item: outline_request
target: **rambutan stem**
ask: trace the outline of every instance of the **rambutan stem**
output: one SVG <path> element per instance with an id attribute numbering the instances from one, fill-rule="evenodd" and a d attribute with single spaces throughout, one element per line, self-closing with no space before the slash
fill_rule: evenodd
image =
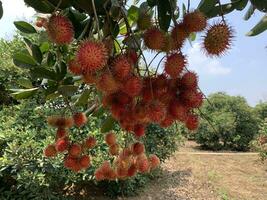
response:
<path id="1" fill-rule="evenodd" d="M 226 23 L 225 20 L 224 16 L 223 11 L 222 5 L 220 0 L 218 0 L 218 1 L 220 8 L 222 20 L 224 24 Z"/>
<path id="2" fill-rule="evenodd" d="M 97 27 L 98 34 L 99 40 L 100 38 L 100 32 L 99 21 L 96 10 L 95 4 L 95 0 L 92 0 L 92 4 L 95 18 Z"/>

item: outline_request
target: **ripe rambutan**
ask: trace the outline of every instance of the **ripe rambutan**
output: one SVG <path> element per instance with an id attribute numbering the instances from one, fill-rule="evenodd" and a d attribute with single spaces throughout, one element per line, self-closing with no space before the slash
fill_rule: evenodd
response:
<path id="1" fill-rule="evenodd" d="M 166 111 L 166 106 L 160 102 L 159 101 L 155 101 L 153 102 L 149 105 L 148 112 L 149 117 L 152 122 L 159 123 L 165 118 L 166 113 L 167 109 Z"/>
<path id="2" fill-rule="evenodd" d="M 141 137 L 145 135 L 145 126 L 141 124 L 138 124 L 134 126 L 134 135 L 139 138 L 140 137 Z"/>
<path id="3" fill-rule="evenodd" d="M 129 158 L 132 154 L 133 153 L 131 148 L 127 147 L 125 147 L 121 152 L 119 156 L 119 158 L 123 160 Z"/>
<path id="4" fill-rule="evenodd" d="M 64 166 L 69 169 L 73 169 L 75 166 L 77 162 L 77 159 L 70 156 L 66 156 L 64 159 Z"/>
<path id="5" fill-rule="evenodd" d="M 165 65 L 165 71 L 170 77 L 175 79 L 176 78 L 180 75 L 184 68 L 187 62 L 185 56 L 180 53 L 175 53 L 168 56 Z"/>
<path id="6" fill-rule="evenodd" d="M 179 101 L 175 99 L 175 100 L 172 101 L 169 106 L 169 110 L 170 114 L 175 118 L 173 119 L 176 119 L 183 122 L 187 119 L 188 108 L 187 108 Z"/>
<path id="7" fill-rule="evenodd" d="M 145 152 L 145 148 L 144 144 L 140 143 L 141 142 L 137 142 L 132 145 L 132 150 L 133 154 L 138 155 L 143 154 Z"/>
<path id="8" fill-rule="evenodd" d="M 97 143 L 96 138 L 95 138 L 91 136 L 87 138 L 85 142 L 85 144 L 86 148 L 91 149 L 95 147 Z"/>
<path id="9" fill-rule="evenodd" d="M 155 155 L 153 154 L 149 156 L 149 158 L 150 166 L 152 170 L 156 168 L 160 165 L 160 159 Z"/>
<path id="10" fill-rule="evenodd" d="M 90 85 L 91 84 L 96 84 L 97 83 L 97 79 L 98 79 L 97 75 L 93 73 L 86 73 L 88 74 L 83 74 L 83 80 L 85 83 Z"/>
<path id="11" fill-rule="evenodd" d="M 117 57 L 116 57 L 112 64 L 112 71 L 114 75 L 118 80 L 122 80 L 128 77 L 132 69 L 132 62 L 128 56 L 126 55 L 121 55 Z"/>
<path id="12" fill-rule="evenodd" d="M 80 127 L 86 124 L 88 119 L 87 118 L 85 114 L 86 113 L 78 112 L 73 115 L 74 124 L 78 127 Z"/>
<path id="13" fill-rule="evenodd" d="M 81 43 L 79 48 L 77 52 L 77 60 L 78 62 L 81 66 L 84 72 L 85 73 L 89 73 L 94 72 L 101 69 L 107 64 L 108 54 L 107 50 L 104 44 L 100 42 L 88 40 L 86 40 Z"/>
<path id="14" fill-rule="evenodd" d="M 207 19 L 203 13 L 197 10 L 196 11 L 188 13 L 184 16 L 184 18 L 183 22 L 186 29 L 189 33 L 195 32 L 199 32 L 204 30 L 206 28 L 207 24 Z"/>
<path id="15" fill-rule="evenodd" d="M 212 56 L 220 56 L 224 54 L 230 47 L 232 42 L 233 35 L 233 31 L 231 27 L 225 23 L 220 22 L 213 25 L 208 28 L 204 37 L 203 48 L 206 52 L 207 55 Z"/>
<path id="16" fill-rule="evenodd" d="M 104 72 L 99 78 L 97 82 L 97 88 L 103 92 L 108 93 L 113 93 L 119 90 L 120 88 L 120 86 L 116 81 L 113 76 L 110 72 Z"/>
<path id="17" fill-rule="evenodd" d="M 67 132 L 66 129 L 62 128 L 58 128 L 56 134 L 56 140 L 58 140 L 60 138 L 66 137 L 67 136 Z"/>
<path id="18" fill-rule="evenodd" d="M 79 159 L 79 163 L 81 167 L 86 169 L 87 168 L 90 166 L 90 157 L 88 155 L 84 155 Z"/>
<path id="19" fill-rule="evenodd" d="M 48 35 L 51 41 L 55 43 L 60 45 L 67 44 L 71 43 L 73 39 L 74 35 L 74 33 L 73 26 L 71 22 L 67 17 L 60 15 L 52 15 L 49 19 L 49 20 L 46 27 Z"/>
<path id="20" fill-rule="evenodd" d="M 157 51 L 163 49 L 163 48 L 165 44 L 165 36 L 164 32 L 159 29 L 155 27 L 153 27 L 149 29 L 144 33 L 144 40 L 145 46 L 152 50 L 156 50 Z"/>
<path id="21" fill-rule="evenodd" d="M 137 26 L 139 30 L 145 30 L 149 29 L 152 25 L 152 23 L 151 16 L 149 14 L 145 13 L 140 13 L 137 20 Z"/>
<path id="22" fill-rule="evenodd" d="M 161 127 L 164 128 L 170 127 L 174 122 L 175 121 L 172 115 L 168 113 L 168 115 L 167 113 L 164 119 L 160 124 Z"/>
<path id="23" fill-rule="evenodd" d="M 130 49 L 126 52 L 128 53 L 126 54 L 130 60 L 131 60 L 133 64 L 136 64 L 138 61 L 138 55 L 136 51 L 132 49 Z"/>
<path id="24" fill-rule="evenodd" d="M 164 52 L 168 53 L 173 50 L 175 50 L 175 48 L 174 44 L 173 39 L 170 34 L 168 34 L 165 36 L 165 40 L 164 45 L 161 50 Z"/>
<path id="25" fill-rule="evenodd" d="M 69 150 L 69 155 L 75 157 L 79 156 L 82 152 L 82 150 L 81 145 L 77 144 L 72 144 Z"/>
<path id="26" fill-rule="evenodd" d="M 116 145 L 116 136 L 113 132 L 109 132 L 111 133 L 106 134 L 105 139 L 106 144 L 110 146 L 114 145 L 115 143 Z"/>
<path id="27" fill-rule="evenodd" d="M 180 24 L 174 25 L 176 26 L 172 29 L 171 34 L 172 39 L 174 48 L 176 49 L 180 49 L 183 45 L 186 39 L 189 35 L 189 33 L 187 32 L 185 27 L 183 23 L 178 23 Z"/>
<path id="28" fill-rule="evenodd" d="M 55 145 L 49 145 L 45 148 L 44 153 L 44 155 L 47 157 L 55 157 L 57 155 L 57 151 L 56 150 Z"/>
<path id="29" fill-rule="evenodd" d="M 150 164 L 148 160 L 149 159 L 139 159 L 137 163 L 137 167 L 139 172 L 142 173 L 146 173 L 150 171 Z"/>
<path id="30" fill-rule="evenodd" d="M 49 116 L 47 119 L 48 124 L 51 126 L 61 128 L 68 128 L 72 127 L 74 122 L 72 121 L 74 120 L 70 117 L 55 116 L 57 115 L 53 116 Z"/>
<path id="31" fill-rule="evenodd" d="M 68 64 L 68 68 L 71 73 L 75 75 L 80 75 L 84 72 L 83 71 L 79 63 L 74 59 L 73 59 L 71 60 L 70 60 Z"/>
<path id="32" fill-rule="evenodd" d="M 120 179 L 124 179 L 126 176 L 127 178 L 128 170 L 129 169 L 121 167 L 117 167 L 116 170 L 117 177 Z"/>
<path id="33" fill-rule="evenodd" d="M 58 139 L 55 146 L 57 151 L 59 152 L 63 152 L 68 149 L 69 145 L 69 141 L 68 138 L 64 137 L 66 138 L 62 138 Z"/>
<path id="34" fill-rule="evenodd" d="M 136 76 L 131 76 L 131 77 L 127 79 L 124 83 L 123 88 L 122 88 L 124 92 L 128 95 L 132 97 L 138 96 L 141 93 L 142 89 L 142 81 L 140 77 Z"/>
<path id="35" fill-rule="evenodd" d="M 120 148 L 118 144 L 114 144 L 114 145 L 109 146 L 109 153 L 114 156 L 119 154 L 119 148 Z"/>
<path id="36" fill-rule="evenodd" d="M 128 177 L 132 177 L 136 175 L 135 174 L 137 173 L 137 166 L 134 164 L 132 164 L 129 168 L 127 174 Z"/>
<path id="37" fill-rule="evenodd" d="M 101 181 L 105 179 L 104 175 L 101 169 L 97 169 L 94 174 L 96 181 Z"/>
<path id="38" fill-rule="evenodd" d="M 188 117 L 186 121 L 186 126 L 189 130 L 193 131 L 197 129 L 199 124 L 199 120 L 197 116 L 195 115 L 190 114 L 189 116 L 188 114 Z"/>
<path id="39" fill-rule="evenodd" d="M 181 93 L 180 94 L 181 99 L 184 105 L 185 105 L 190 108 L 198 108 L 202 105 L 203 101 L 203 97 L 202 93 L 195 90 L 187 90 Z"/>
<path id="40" fill-rule="evenodd" d="M 182 88 L 191 89 L 196 89 L 198 85 L 198 75 L 197 77 L 196 73 L 192 72 L 188 71 L 190 72 L 186 72 L 182 77 L 180 83 Z"/>

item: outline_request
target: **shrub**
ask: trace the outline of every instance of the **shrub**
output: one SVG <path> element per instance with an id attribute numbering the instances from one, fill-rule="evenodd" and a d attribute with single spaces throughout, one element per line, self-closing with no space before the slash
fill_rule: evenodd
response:
<path id="1" fill-rule="evenodd" d="M 202 119 L 199 129 L 195 135 L 196 141 L 204 147 L 209 149 L 216 150 L 223 149 L 243 151 L 248 150 L 250 141 L 253 139 L 258 130 L 257 119 L 251 107 L 247 104 L 246 100 L 242 97 L 237 96 L 237 97 L 227 95 L 223 93 L 218 93 L 210 96 L 209 100 L 213 106 L 211 106 L 207 100 L 202 108 L 203 112 L 208 119 L 209 120 Z"/>

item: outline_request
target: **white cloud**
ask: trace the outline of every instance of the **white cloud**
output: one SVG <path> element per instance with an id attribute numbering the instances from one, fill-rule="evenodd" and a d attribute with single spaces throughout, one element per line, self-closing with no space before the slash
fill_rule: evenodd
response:
<path id="1" fill-rule="evenodd" d="M 205 55 L 202 51 L 201 49 L 201 45 L 199 43 L 195 43 L 187 52 L 189 65 L 190 65 L 190 69 L 192 69 L 198 73 L 200 74 L 213 75 L 226 75 L 230 73 L 231 73 L 231 68 L 224 67 L 220 61 L 218 59 L 214 58 L 210 58 L 206 56 Z"/>

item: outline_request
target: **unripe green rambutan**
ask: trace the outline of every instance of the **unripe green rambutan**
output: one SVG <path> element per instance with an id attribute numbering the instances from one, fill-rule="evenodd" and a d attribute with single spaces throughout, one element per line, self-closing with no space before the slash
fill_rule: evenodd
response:
<path id="1" fill-rule="evenodd" d="M 207 55 L 212 56 L 220 56 L 224 54 L 230 47 L 232 42 L 233 35 L 233 31 L 231 27 L 225 23 L 224 23 L 220 22 L 222 23 L 217 23 L 213 25 L 208 28 L 204 37 L 203 47 L 206 52 Z"/>

